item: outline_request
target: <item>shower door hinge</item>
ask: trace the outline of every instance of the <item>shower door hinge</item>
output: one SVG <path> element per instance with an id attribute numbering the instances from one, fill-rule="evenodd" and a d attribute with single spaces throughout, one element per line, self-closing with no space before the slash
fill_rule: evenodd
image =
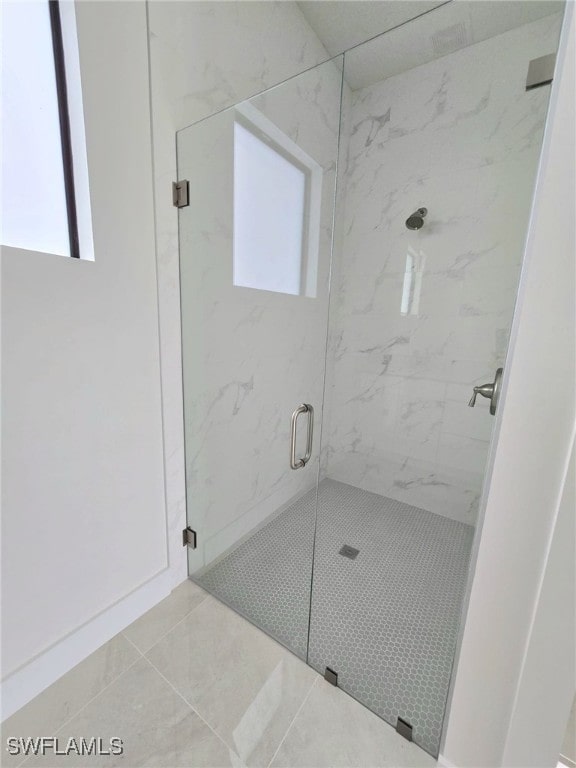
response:
<path id="1" fill-rule="evenodd" d="M 402 736 L 411 742 L 413 740 L 412 735 L 413 730 L 412 725 L 402 718 L 398 716 L 397 720 L 396 731 Z"/>
<path id="2" fill-rule="evenodd" d="M 529 62 L 526 84 L 526 91 L 532 90 L 536 88 L 550 84 L 553 81 L 556 61 L 556 54 L 552 53 L 547 55 L 534 59 Z"/>
<path id="3" fill-rule="evenodd" d="M 187 526 L 182 532 L 183 546 L 187 546 L 193 549 L 197 549 L 197 534 L 194 530 Z"/>
<path id="4" fill-rule="evenodd" d="M 334 686 L 338 686 L 338 673 L 326 666 L 325 670 L 324 677 L 327 682 Z"/>
<path id="5" fill-rule="evenodd" d="M 172 183 L 172 199 L 174 207 L 180 208 L 189 206 L 189 180 L 180 180 Z"/>

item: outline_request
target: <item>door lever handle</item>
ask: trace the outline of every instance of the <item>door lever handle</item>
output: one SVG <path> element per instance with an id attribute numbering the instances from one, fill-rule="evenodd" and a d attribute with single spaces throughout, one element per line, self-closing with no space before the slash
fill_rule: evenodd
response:
<path id="1" fill-rule="evenodd" d="M 494 382 L 473 387 L 473 394 L 468 404 L 471 408 L 475 406 L 477 395 L 479 394 L 490 400 L 490 414 L 495 415 L 500 394 L 501 382 L 503 368 L 498 368 L 496 372 Z"/>

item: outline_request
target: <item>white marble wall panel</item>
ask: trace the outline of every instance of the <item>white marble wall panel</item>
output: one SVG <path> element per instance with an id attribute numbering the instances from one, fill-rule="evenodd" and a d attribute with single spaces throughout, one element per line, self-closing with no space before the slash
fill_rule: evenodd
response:
<path id="1" fill-rule="evenodd" d="M 186 523 L 181 347 L 177 212 L 171 204 L 171 182 L 178 177 L 174 133 L 195 121 L 236 103 L 301 72 L 328 58 L 328 54 L 294 2 L 168 2 L 164 0 L 151 0 L 147 3 L 148 15 L 156 211 L 156 226 L 166 488 L 170 565 L 176 585 L 187 575 L 186 553 L 181 544 L 181 532 Z"/>
<path id="2" fill-rule="evenodd" d="M 181 173 L 190 180 L 190 206 L 180 213 L 180 242 L 185 433 L 189 523 L 202 533 L 199 549 L 191 554 L 192 571 L 204 566 L 282 506 L 313 487 L 318 477 L 319 438 L 315 442 L 313 456 L 306 468 L 294 471 L 289 468 L 290 416 L 295 407 L 305 401 L 317 408 L 316 430 L 320 426 L 328 319 L 329 282 L 341 82 L 341 67 L 331 61 L 252 101 L 250 105 L 305 151 L 322 169 L 318 279 L 315 297 L 278 293 L 233 285 L 234 109 L 229 109 L 189 127 L 178 134 L 178 154 Z M 300 418 L 299 452 L 304 453 L 306 417 Z"/>
<path id="3" fill-rule="evenodd" d="M 549 95 L 549 86 L 528 92 L 524 91 L 528 61 L 556 50 L 561 20 L 556 14 L 508 32 L 353 93 L 344 202 L 344 232 L 331 304 L 331 372 L 327 397 L 325 471 L 328 476 L 469 523 L 475 522 L 493 420 L 486 400 L 479 398 L 475 409 L 467 408 L 473 385 L 492 381 L 495 369 L 504 363 Z M 423 230 L 407 231 L 404 220 L 420 205 L 430 209 Z M 412 265 L 411 299 L 401 312 L 408 257 Z"/>
<path id="4" fill-rule="evenodd" d="M 172 106 L 176 128 L 181 128 L 263 91 L 330 58 L 326 50 L 294 1 L 278 2 L 267 0 L 255 0 L 248 2 L 197 0 L 186 2 L 166 0 L 152 0 L 149 4 L 151 42 L 164 93 Z"/>

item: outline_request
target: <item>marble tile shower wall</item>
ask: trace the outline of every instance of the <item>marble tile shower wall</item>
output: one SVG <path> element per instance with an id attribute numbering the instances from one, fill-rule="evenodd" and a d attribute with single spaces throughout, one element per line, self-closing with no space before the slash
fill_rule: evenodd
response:
<path id="1" fill-rule="evenodd" d="M 473 385 L 490 381 L 505 359 L 550 88 L 524 91 L 528 61 L 556 50 L 561 18 L 555 14 L 352 93 L 341 259 L 332 291 L 330 384 L 327 394 L 324 468 L 329 477 L 474 525 L 494 418 L 488 414 L 488 401 L 480 398 L 475 409 L 467 407 Z M 412 232 L 405 227 L 405 219 L 421 205 L 429 210 L 423 229 Z"/>
<path id="2" fill-rule="evenodd" d="M 177 212 L 171 204 L 170 185 L 177 176 L 176 157 L 174 149 L 176 131 L 232 105 L 328 59 L 329 55 L 293 1 L 235 2 L 185 2 L 165 0 L 147 3 L 148 12 L 155 185 L 157 253 L 167 511 L 171 568 L 175 585 L 187 576 L 186 552 L 181 545 L 181 532 L 186 523 L 184 444 L 182 429 L 182 374 Z"/>
<path id="3" fill-rule="evenodd" d="M 328 318 L 329 280 L 338 135 L 340 115 L 341 62 L 328 62 L 250 101 L 252 114 L 268 120 L 322 168 L 318 273 L 315 297 L 277 293 L 233 285 L 234 110 L 228 110 L 199 123 L 181 133 L 178 140 L 179 165 L 184 177 L 190 178 L 190 207 L 182 213 L 180 230 L 184 391 L 187 472 L 191 520 L 202 532 L 200 547 L 190 555 L 192 571 L 206 565 L 271 515 L 316 484 L 319 440 L 308 466 L 295 473 L 288 466 L 290 413 L 301 402 L 319 403 L 322 399 Z"/>

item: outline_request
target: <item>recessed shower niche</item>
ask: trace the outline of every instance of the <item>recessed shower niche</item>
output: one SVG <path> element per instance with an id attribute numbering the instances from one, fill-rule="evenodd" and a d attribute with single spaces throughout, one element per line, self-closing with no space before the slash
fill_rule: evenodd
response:
<path id="1" fill-rule="evenodd" d="M 505 15 L 493 4 L 462 1 L 443 5 L 248 100 L 192 125 L 177 134 L 178 178 L 189 180 L 190 205 L 179 210 L 183 367 L 188 525 L 196 532 L 198 547 L 189 551 L 190 577 L 324 674 L 327 668 L 337 674 L 337 685 L 396 727 L 433 755 L 438 755 L 493 427 L 494 379 L 505 361 L 551 85 L 525 90 L 529 61 L 557 51 L 563 4 L 519 2 Z M 490 395 L 469 405 L 475 387 Z"/>

